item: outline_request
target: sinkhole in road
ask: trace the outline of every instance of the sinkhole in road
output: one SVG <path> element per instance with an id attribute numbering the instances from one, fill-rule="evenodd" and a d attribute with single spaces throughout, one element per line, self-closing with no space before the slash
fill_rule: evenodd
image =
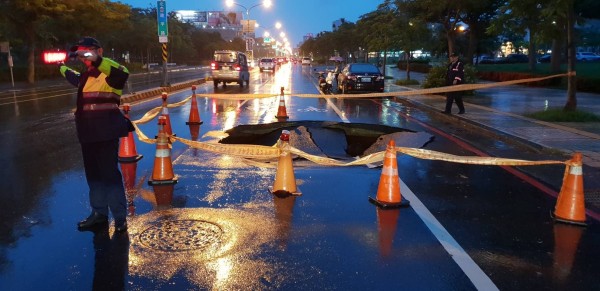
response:
<path id="1" fill-rule="evenodd" d="M 240 125 L 226 131 L 228 136 L 219 142 L 226 144 L 249 144 L 271 146 L 275 144 L 281 135 L 282 130 L 290 130 L 290 145 L 310 154 L 324 156 L 337 159 L 352 159 L 385 150 L 386 146 L 392 138 L 395 142 L 396 146 L 403 147 L 422 148 L 435 138 L 429 134 L 391 126 L 361 123 L 347 123 L 323 121 L 291 121 L 287 122 L 278 122 L 266 124 Z"/>

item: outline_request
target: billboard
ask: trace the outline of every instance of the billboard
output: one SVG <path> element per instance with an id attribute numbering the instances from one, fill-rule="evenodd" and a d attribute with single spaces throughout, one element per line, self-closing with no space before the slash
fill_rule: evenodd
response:
<path id="1" fill-rule="evenodd" d="M 206 14 L 207 24 L 211 26 L 219 27 L 224 26 L 240 26 L 242 18 L 242 12 L 234 12 L 212 11 L 207 11 Z"/>

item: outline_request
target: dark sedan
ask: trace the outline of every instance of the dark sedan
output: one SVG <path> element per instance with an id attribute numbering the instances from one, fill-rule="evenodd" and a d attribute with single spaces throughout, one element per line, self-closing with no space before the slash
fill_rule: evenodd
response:
<path id="1" fill-rule="evenodd" d="M 375 65 L 367 63 L 352 63 L 345 66 L 338 76 L 338 89 L 344 94 L 353 91 L 369 91 L 384 92 L 384 76 Z"/>

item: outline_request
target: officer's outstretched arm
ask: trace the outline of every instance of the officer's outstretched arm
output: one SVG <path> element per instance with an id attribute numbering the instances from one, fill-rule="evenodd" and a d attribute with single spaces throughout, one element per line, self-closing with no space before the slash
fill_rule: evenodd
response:
<path id="1" fill-rule="evenodd" d="M 129 75 L 128 69 L 125 67 L 110 59 L 98 56 L 98 58 L 95 62 L 91 63 L 98 68 L 101 72 L 107 75 L 106 81 L 108 85 L 116 89 L 121 90 L 123 89 Z"/>
<path id="2" fill-rule="evenodd" d="M 60 71 L 63 77 L 65 77 L 69 83 L 76 87 L 78 87 L 79 83 L 80 73 L 68 67 L 61 63 L 60 67 Z"/>

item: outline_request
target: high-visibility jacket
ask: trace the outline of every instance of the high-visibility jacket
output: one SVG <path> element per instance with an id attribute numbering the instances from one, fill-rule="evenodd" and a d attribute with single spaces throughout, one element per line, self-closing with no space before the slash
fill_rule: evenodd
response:
<path id="1" fill-rule="evenodd" d="M 126 136 L 131 128 L 130 121 L 126 119 L 119 109 L 121 93 L 129 75 L 128 70 L 123 66 L 112 60 L 98 56 L 98 58 L 86 72 L 80 73 L 64 65 L 60 67 L 61 74 L 73 85 L 78 87 L 77 100 L 77 106 L 75 114 L 77 133 L 79 141 L 83 143 L 105 141 L 115 139 Z"/>

